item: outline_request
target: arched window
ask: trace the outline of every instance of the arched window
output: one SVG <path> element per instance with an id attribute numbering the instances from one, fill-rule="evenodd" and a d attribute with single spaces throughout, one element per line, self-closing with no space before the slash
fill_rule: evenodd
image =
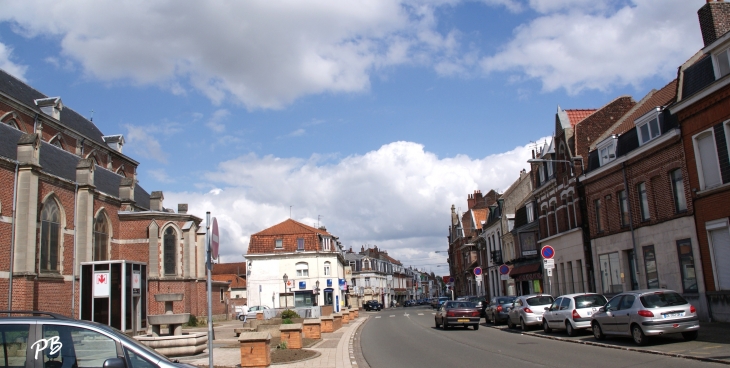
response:
<path id="1" fill-rule="evenodd" d="M 14 119 L 9 119 L 11 120 L 6 121 L 7 124 L 16 129 L 20 130 L 20 129 L 17 123 Z"/>
<path id="2" fill-rule="evenodd" d="M 41 214 L 41 233 L 40 256 L 40 271 L 45 272 L 59 272 L 60 234 L 60 210 L 55 200 L 49 198 L 44 204 Z"/>
<path id="3" fill-rule="evenodd" d="M 324 263 L 324 275 L 326 276 L 330 276 L 331 274 L 331 263 L 328 261 Z"/>
<path id="4" fill-rule="evenodd" d="M 94 229 L 94 238 L 93 261 L 105 261 L 109 259 L 109 225 L 105 215 L 100 212 L 95 220 Z"/>
<path id="5" fill-rule="evenodd" d="M 297 277 L 307 277 L 309 276 L 308 269 L 308 263 L 304 262 L 300 262 L 295 265 L 296 269 L 296 273 Z"/>
<path id="6" fill-rule="evenodd" d="M 164 264 L 164 275 L 176 275 L 176 249 L 177 239 L 175 230 L 171 227 L 169 227 L 164 231 L 163 242 Z"/>

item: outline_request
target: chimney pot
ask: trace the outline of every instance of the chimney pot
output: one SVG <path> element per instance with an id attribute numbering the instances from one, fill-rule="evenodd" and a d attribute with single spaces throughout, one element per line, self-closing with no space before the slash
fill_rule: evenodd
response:
<path id="1" fill-rule="evenodd" d="M 700 8 L 697 12 L 704 44 L 705 47 L 711 44 L 730 30 L 730 4 L 720 0 L 716 1 L 707 0 L 705 5 Z"/>

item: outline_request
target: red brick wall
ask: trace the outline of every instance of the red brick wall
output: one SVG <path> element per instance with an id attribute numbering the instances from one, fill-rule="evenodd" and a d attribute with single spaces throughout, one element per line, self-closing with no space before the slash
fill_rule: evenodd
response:
<path id="1" fill-rule="evenodd" d="M 308 251 L 313 251 L 320 250 L 319 238 L 317 234 L 309 233 L 310 234 L 276 235 L 253 235 L 252 234 L 248 251 L 250 253 L 263 253 L 286 252 L 293 252 L 297 251 L 297 239 L 302 238 L 304 239 L 304 248 Z M 283 239 L 283 248 L 276 248 L 275 243 L 277 239 Z M 336 247 L 333 243 L 332 248 Z"/>
<path id="2" fill-rule="evenodd" d="M 700 186 L 693 141 L 693 136 L 714 126 L 730 118 L 730 86 L 726 86 L 709 96 L 699 101 L 677 113 L 682 131 L 682 142 L 686 159 L 690 190 L 699 190 Z M 726 190 L 699 197 L 693 194 L 695 218 L 699 245 L 704 273 L 704 280 L 707 291 L 716 291 L 711 262 L 711 257 L 705 224 L 707 221 L 730 217 L 730 192 Z"/>
<path id="3" fill-rule="evenodd" d="M 575 150 L 572 154 L 581 156 L 587 162 L 590 145 L 610 127 L 614 124 L 636 104 L 632 97 L 627 96 L 617 98 L 600 109 L 585 119 L 575 126 L 574 131 Z"/>

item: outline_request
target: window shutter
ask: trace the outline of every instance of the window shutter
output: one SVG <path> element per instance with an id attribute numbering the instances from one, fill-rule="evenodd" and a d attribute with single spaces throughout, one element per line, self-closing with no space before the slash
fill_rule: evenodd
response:
<path id="1" fill-rule="evenodd" d="M 715 187 L 721 184 L 721 179 L 719 171 L 718 162 L 713 135 L 708 133 L 696 139 L 700 155 L 701 166 L 705 187 L 704 189 Z"/>
<path id="2" fill-rule="evenodd" d="M 730 290 L 730 268 L 726 267 L 730 262 L 730 233 L 727 228 L 722 228 L 710 231 L 710 235 L 712 242 L 715 269 L 714 270 L 718 277 L 718 281 L 717 290 Z"/>

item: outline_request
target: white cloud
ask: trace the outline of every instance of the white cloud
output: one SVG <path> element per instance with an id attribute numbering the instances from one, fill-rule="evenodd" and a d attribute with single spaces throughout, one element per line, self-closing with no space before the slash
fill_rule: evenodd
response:
<path id="1" fill-rule="evenodd" d="M 216 110 L 206 124 L 210 128 L 214 131 L 218 133 L 225 131 L 226 126 L 221 121 L 225 120 L 230 114 L 229 110 L 224 109 Z"/>
<path id="2" fill-rule="evenodd" d="M 154 170 L 149 170 L 147 171 L 149 175 L 153 177 L 153 179 L 160 183 L 172 183 L 176 181 L 176 180 L 167 173 L 166 170 L 162 169 L 152 169 Z"/>
<path id="3" fill-rule="evenodd" d="M 416 0 L 339 1 L 335 0 L 291 1 L 209 1 L 101 2 L 93 0 L 63 1 L 29 0 L 4 4 L 0 11 L 0 20 L 13 22 L 13 29 L 27 37 L 48 36 L 60 39 L 63 56 L 80 63 L 87 75 L 104 80 L 127 79 L 138 84 L 155 84 L 175 94 L 185 94 L 187 89 L 196 89 L 218 104 L 230 98 L 252 108 L 279 108 L 304 95 L 331 92 L 365 92 L 370 86 L 370 73 L 373 69 L 411 62 L 423 56 L 426 61 L 433 55 L 455 47 L 456 41 L 452 35 L 443 36 L 435 32 L 434 7 L 440 4 L 424 4 Z"/>
<path id="4" fill-rule="evenodd" d="M 22 81 L 25 81 L 25 73 L 27 70 L 27 66 L 16 63 L 10 60 L 12 53 L 12 48 L 0 42 L 0 68 Z"/>
<path id="5" fill-rule="evenodd" d="M 322 157 L 314 156 L 307 160 L 295 158 L 261 157 L 251 154 L 220 163 L 215 171 L 206 173 L 198 187 L 207 188 L 199 192 L 165 193 L 166 206 L 174 208 L 177 203 L 189 203 L 190 213 L 202 216 L 209 210 L 229 237 L 222 240 L 222 253 L 226 261 L 240 260 L 240 255 L 246 252 L 250 235 L 285 220 L 292 209 L 293 218 L 307 224 L 315 224 L 319 215 L 327 229 L 340 238 L 344 246 L 358 249 L 364 244 L 377 245 L 406 264 L 432 264 L 445 261 L 445 257 L 432 252 L 447 248 L 446 236 L 451 204 L 466 211 L 466 196 L 478 188 L 484 193 L 491 189 L 506 190 L 519 176 L 519 170 L 529 167 L 526 161 L 530 156 L 531 145 L 518 147 L 508 152 L 477 159 L 461 155 L 442 159 L 424 149 L 422 145 L 409 142 L 395 142 L 365 154 L 345 157 L 332 164 L 323 164 Z M 447 269 L 434 268 L 435 272 L 446 273 Z"/>
<path id="6" fill-rule="evenodd" d="M 165 164 L 169 161 L 167 159 L 168 154 L 163 150 L 159 141 L 155 138 L 154 133 L 160 131 L 156 128 L 151 128 L 127 124 L 123 126 L 127 129 L 127 134 L 125 135 L 126 147 L 131 151 L 142 157 L 152 159 Z"/>
<path id="7" fill-rule="evenodd" d="M 482 60 L 481 65 L 486 72 L 502 71 L 513 72 L 541 81 L 545 92 L 562 88 L 573 94 L 587 89 L 606 90 L 616 86 L 639 85 L 648 78 L 657 77 L 672 79 L 676 74 L 676 69 L 702 46 L 696 11 L 702 6 L 703 0 L 633 0 L 622 2 L 623 6 L 617 9 L 609 5 L 615 5 L 615 1 L 594 2 L 579 0 L 563 0 L 559 1 L 533 0 L 529 4 L 539 11 L 548 13 L 516 28 L 513 39 L 497 53 Z"/>

